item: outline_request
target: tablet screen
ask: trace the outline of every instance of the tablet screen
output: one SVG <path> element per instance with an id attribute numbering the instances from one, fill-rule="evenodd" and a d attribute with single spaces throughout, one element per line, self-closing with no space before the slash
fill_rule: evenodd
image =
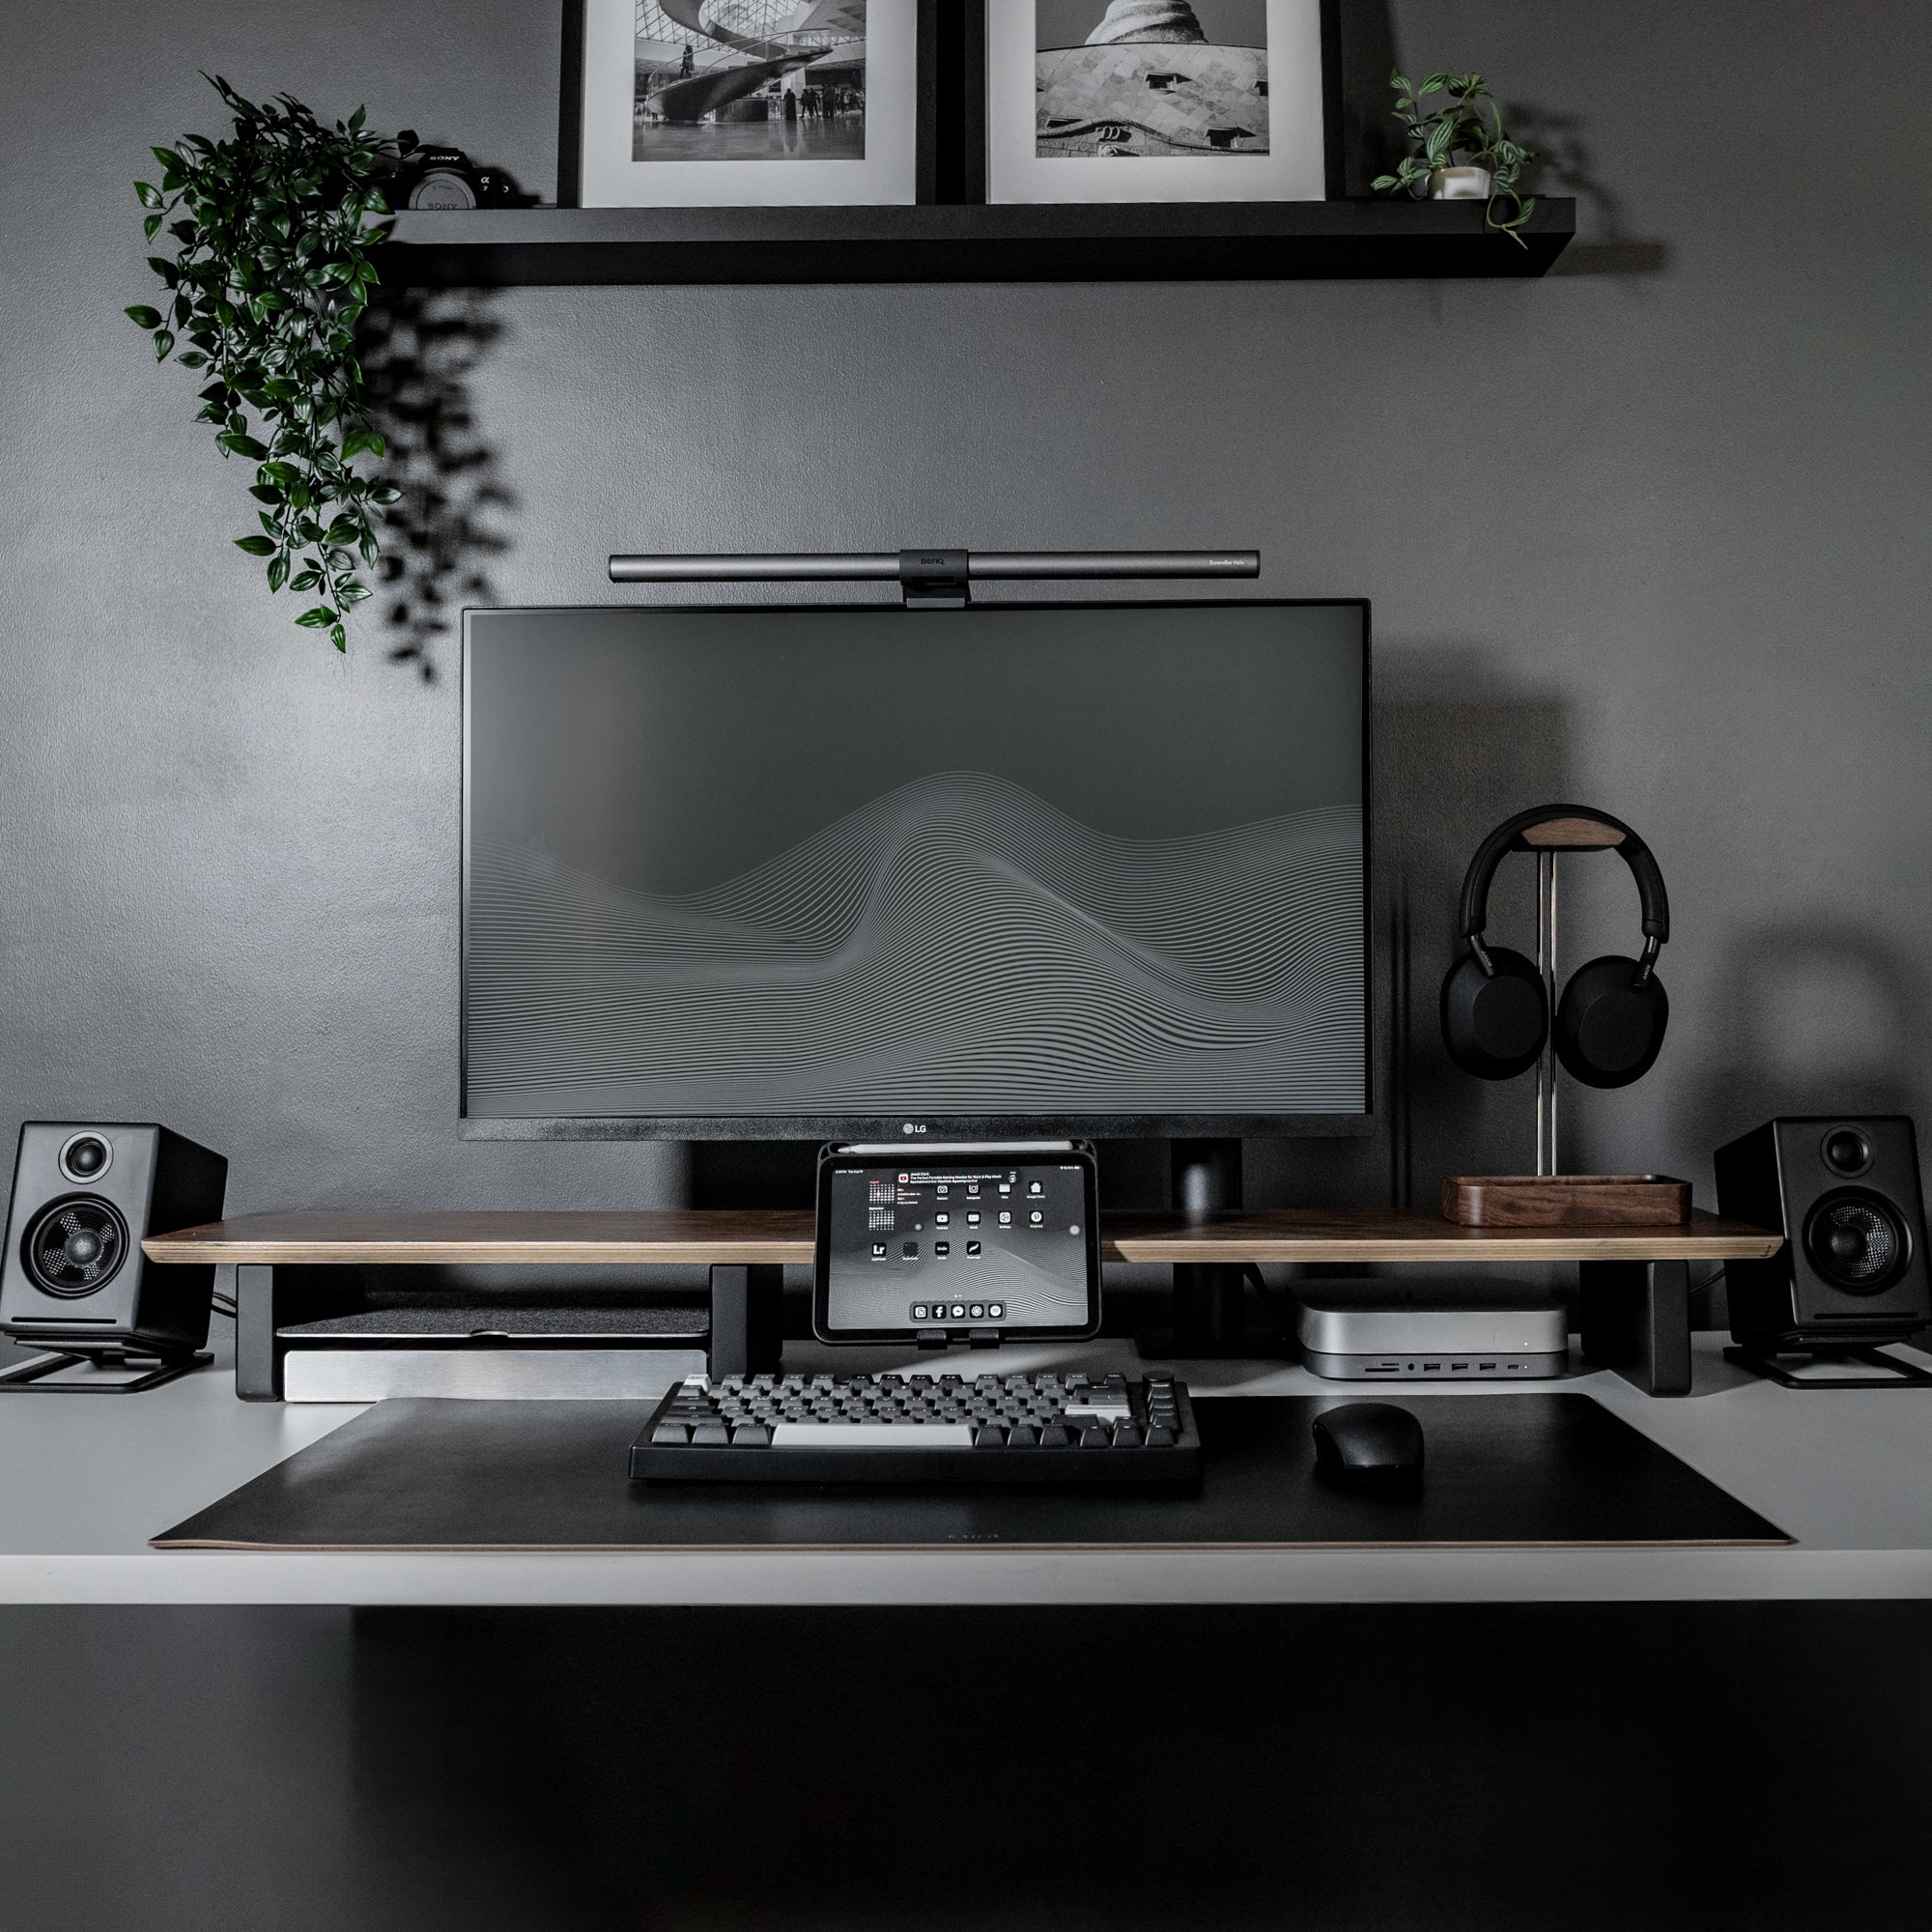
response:
<path id="1" fill-rule="evenodd" d="M 997 1329 L 1003 1334 L 1086 1334 L 1097 1327 L 1099 1269 L 1093 1161 L 1083 1151 L 1026 1157 L 1011 1152 L 920 1158 L 896 1151 L 886 1159 L 829 1154 L 821 1169 L 815 1325 L 828 1340 L 909 1336 L 919 1331 Z"/>

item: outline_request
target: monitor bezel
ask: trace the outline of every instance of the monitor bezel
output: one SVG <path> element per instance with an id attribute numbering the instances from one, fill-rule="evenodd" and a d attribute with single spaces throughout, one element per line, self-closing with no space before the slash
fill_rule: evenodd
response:
<path id="1" fill-rule="evenodd" d="M 1059 1113 L 836 1115 L 473 1116 L 469 1110 L 469 952 L 470 824 L 470 621 L 477 616 L 560 616 L 578 613 L 758 615 L 804 611 L 895 618 L 927 613 L 881 601 L 516 606 L 463 610 L 460 662 L 459 1051 L 459 1125 L 464 1140 L 532 1142 L 685 1141 L 772 1142 L 996 1140 L 1050 1137 L 1095 1140 L 1359 1138 L 1376 1132 L 1377 1033 L 1375 994 L 1373 644 L 1371 603 L 1367 598 L 985 599 L 963 609 L 968 616 L 978 611 L 1141 609 L 1201 610 L 1228 604 L 1248 608 L 1357 610 L 1362 626 L 1363 925 L 1364 1094 L 1360 1113 Z"/>

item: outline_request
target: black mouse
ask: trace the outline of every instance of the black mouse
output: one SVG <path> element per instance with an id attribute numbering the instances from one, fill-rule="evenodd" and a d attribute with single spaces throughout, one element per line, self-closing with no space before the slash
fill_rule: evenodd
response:
<path id="1" fill-rule="evenodd" d="M 1424 1434 L 1418 1419 L 1406 1408 L 1384 1403 L 1352 1403 L 1322 1410 L 1312 1422 L 1318 1471 L 1327 1477 L 1366 1487 L 1394 1487 L 1419 1482 L 1424 1464 Z"/>

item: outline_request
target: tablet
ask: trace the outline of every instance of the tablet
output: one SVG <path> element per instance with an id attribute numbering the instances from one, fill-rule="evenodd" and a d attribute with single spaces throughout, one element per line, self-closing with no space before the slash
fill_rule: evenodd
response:
<path id="1" fill-rule="evenodd" d="M 827 1147 L 818 1162 L 812 1326 L 818 1340 L 835 1343 L 915 1341 L 926 1344 L 1088 1337 L 1099 1331 L 1101 1284 L 1095 1160 L 1091 1145 L 1065 1141 L 875 1147 Z"/>

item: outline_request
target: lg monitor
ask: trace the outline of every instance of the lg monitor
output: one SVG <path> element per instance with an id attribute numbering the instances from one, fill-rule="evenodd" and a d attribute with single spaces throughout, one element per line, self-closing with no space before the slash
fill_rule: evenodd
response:
<path id="1" fill-rule="evenodd" d="M 462 1105 L 474 1137 L 870 1140 L 1003 1136 L 1218 1137 L 1366 1131 L 1370 1121 L 1369 618 L 1363 602 L 992 604 L 954 610 L 807 607 L 481 611 L 466 613 L 463 662 Z"/>

